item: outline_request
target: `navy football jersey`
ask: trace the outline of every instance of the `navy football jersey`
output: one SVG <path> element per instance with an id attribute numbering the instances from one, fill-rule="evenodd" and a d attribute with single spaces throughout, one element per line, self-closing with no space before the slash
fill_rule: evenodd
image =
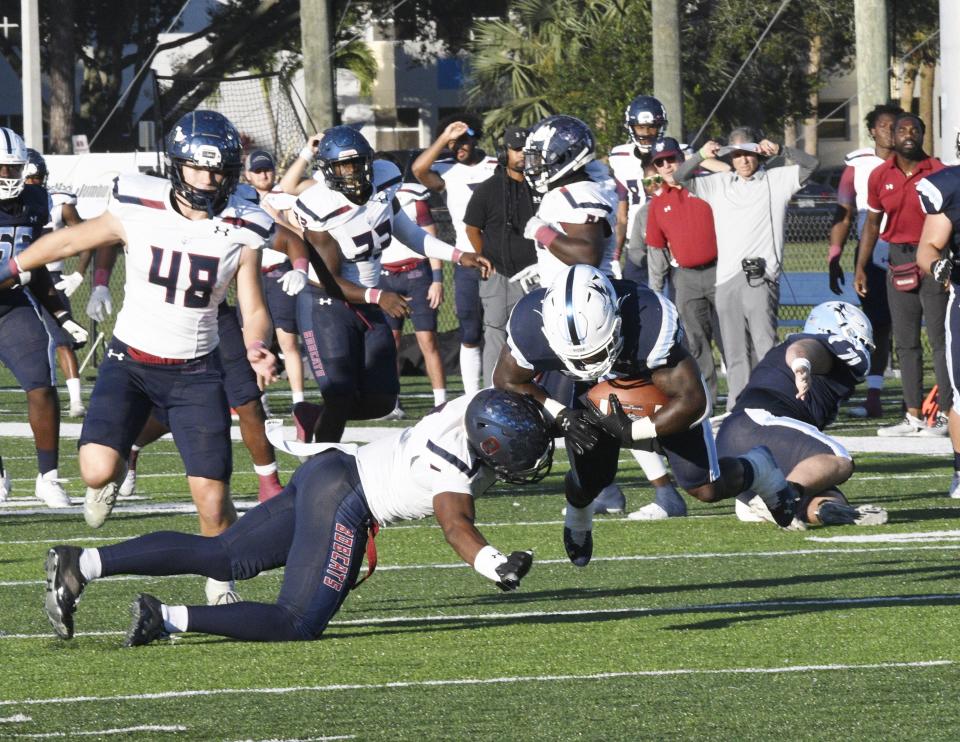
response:
<path id="1" fill-rule="evenodd" d="M 676 308 L 670 301 L 645 285 L 626 280 L 611 280 L 619 302 L 622 325 L 623 348 L 611 372 L 606 378 L 625 377 L 647 377 L 657 368 L 676 365 L 684 356 L 680 343 L 682 332 Z M 541 311 L 546 289 L 541 288 L 525 296 L 514 308 L 508 324 L 508 343 L 513 357 L 521 367 L 537 371 L 566 371 L 564 364 L 550 347 L 544 334 Z"/>
<path id="2" fill-rule="evenodd" d="M 751 373 L 747 386 L 738 397 L 734 412 L 747 408 L 760 408 L 779 416 L 786 416 L 808 423 L 822 430 L 835 419 L 841 403 L 850 397 L 857 384 L 863 380 L 870 366 L 869 353 L 854 346 L 850 341 L 835 335 L 815 335 L 802 333 L 791 336 L 784 342 L 770 350 Z M 811 374 L 811 387 L 806 400 L 798 400 L 794 373 L 786 361 L 786 350 L 795 342 L 802 339 L 816 339 L 834 356 L 834 362 L 829 374 Z"/>
<path id="3" fill-rule="evenodd" d="M 43 187 L 35 185 L 26 185 L 18 198 L 0 202 L 0 261 L 5 262 L 22 252 L 36 239 L 42 234 L 43 228 L 50 220 L 48 194 Z M 0 315 L 5 314 L 11 307 L 21 305 L 27 300 L 20 285 L 14 287 L 0 291 Z"/>
<path id="4" fill-rule="evenodd" d="M 945 214 L 950 220 L 954 229 L 951 241 L 950 256 L 955 259 L 960 252 L 960 166 L 953 166 L 941 170 L 919 181 L 916 186 L 922 210 L 926 214 Z M 960 266 L 955 266 L 951 278 L 954 283 L 960 283 Z"/>

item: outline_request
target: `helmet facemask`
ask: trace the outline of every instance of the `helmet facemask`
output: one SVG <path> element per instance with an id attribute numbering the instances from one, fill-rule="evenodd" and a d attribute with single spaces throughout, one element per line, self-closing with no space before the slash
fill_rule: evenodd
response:
<path id="1" fill-rule="evenodd" d="M 10 200 L 16 198 L 22 193 L 25 183 L 25 174 L 24 176 L 25 163 L 4 162 L 0 162 L 0 165 L 5 165 L 17 174 L 11 177 L 0 177 L 0 201 Z"/>
<path id="2" fill-rule="evenodd" d="M 373 171 L 372 158 L 360 155 L 356 155 L 337 160 L 321 162 L 321 170 L 324 176 L 325 184 L 330 188 L 341 193 L 356 204 L 362 204 L 369 200 L 373 187 Z"/>

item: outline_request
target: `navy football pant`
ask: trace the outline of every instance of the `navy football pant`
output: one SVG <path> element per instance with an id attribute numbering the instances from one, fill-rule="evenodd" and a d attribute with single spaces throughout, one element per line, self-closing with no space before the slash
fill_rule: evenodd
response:
<path id="1" fill-rule="evenodd" d="M 317 456 L 299 468 L 281 494 L 251 509 L 225 532 L 213 538 L 173 532 L 157 532 L 99 549 L 104 576 L 116 574 L 160 575 L 197 574 L 220 580 L 252 578 L 262 571 L 286 565 L 283 582 L 276 604 L 248 602 L 216 606 L 191 606 L 188 610 L 188 630 L 252 641 L 284 641 L 317 639 L 344 601 L 361 568 L 372 517 L 364 497 L 354 456 L 332 449 Z"/>

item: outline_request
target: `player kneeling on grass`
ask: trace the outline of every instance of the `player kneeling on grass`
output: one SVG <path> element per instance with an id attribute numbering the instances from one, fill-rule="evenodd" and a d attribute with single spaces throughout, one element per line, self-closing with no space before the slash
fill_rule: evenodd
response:
<path id="1" fill-rule="evenodd" d="M 822 432 L 836 417 L 841 403 L 848 399 L 869 368 L 873 344 L 871 323 L 860 309 L 846 302 L 830 301 L 819 305 L 811 311 L 801 333 L 792 336 L 771 350 L 754 369 L 730 416 L 722 422 L 716 442 L 721 456 L 736 456 L 761 442 L 769 449 L 799 497 L 796 528 L 803 528 L 803 524 L 846 525 L 878 525 L 887 522 L 887 511 L 870 505 L 851 506 L 837 487 L 853 474 L 854 465 L 850 455 L 839 442 Z M 750 492 L 738 496 L 735 513 L 743 521 L 773 521 L 771 515 L 761 499 Z"/>
<path id="2" fill-rule="evenodd" d="M 498 480 L 519 484 L 537 481 L 548 474 L 552 461 L 553 441 L 542 407 L 529 396 L 489 389 L 440 406 L 415 425 L 358 448 L 333 444 L 300 444 L 299 452 L 320 452 L 298 469 L 280 495 L 254 508 L 218 537 L 206 537 L 161 531 L 95 550 L 60 545 L 50 550 L 46 560 L 47 586 L 45 611 L 58 636 L 67 639 L 73 636 L 76 605 L 85 585 L 93 579 L 118 574 L 160 575 L 199 574 L 220 580 L 249 579 L 264 570 L 286 566 L 278 601 L 273 604 L 246 602 L 213 606 L 168 606 L 148 594 L 140 594 L 132 604 L 133 621 L 125 645 L 141 645 L 176 632 L 191 631 L 256 641 L 310 640 L 319 637 L 356 583 L 372 527 L 435 514 L 449 544 L 464 561 L 505 591 L 515 590 L 532 565 L 532 553 L 517 550 L 506 556 L 490 545 L 474 525 L 474 500 Z"/>
<path id="3" fill-rule="evenodd" d="M 494 386 L 533 395 L 544 406 L 564 435 L 571 466 L 564 481 L 567 506 L 563 536 L 567 555 L 576 566 L 586 566 L 592 555 L 592 501 L 616 477 L 621 447 L 665 452 L 678 483 L 699 501 L 714 502 L 751 489 L 762 495 L 778 523 L 785 527 L 793 521 L 795 497 L 769 451 L 761 444 L 734 457 L 719 458 L 708 419 L 711 409 L 698 365 L 681 343 L 682 331 L 674 304 L 645 285 L 626 280 L 612 281 L 592 265 L 573 265 L 558 274 L 548 288 L 529 293 L 515 306 L 508 324 L 509 335 L 494 372 Z M 581 398 L 600 379 L 647 380 L 665 395 L 662 407 L 653 414 L 635 420 L 626 414 L 616 395 L 610 393 L 606 415 Z"/>

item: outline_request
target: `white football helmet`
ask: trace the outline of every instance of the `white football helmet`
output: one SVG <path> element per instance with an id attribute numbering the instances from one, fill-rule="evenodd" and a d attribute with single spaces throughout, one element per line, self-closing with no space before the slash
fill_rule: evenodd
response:
<path id="1" fill-rule="evenodd" d="M 0 165 L 12 165 L 18 174 L 13 177 L 0 177 L 0 200 L 7 200 L 15 198 L 22 192 L 24 185 L 24 168 L 28 160 L 27 148 L 22 138 L 10 128 L 0 127 Z"/>
<path id="2" fill-rule="evenodd" d="M 581 264 L 572 266 L 558 274 L 545 293 L 542 306 L 543 331 L 550 347 L 558 356 L 566 367 L 565 374 L 584 380 L 595 380 L 610 372 L 623 347 L 618 297 L 609 279 L 595 267 Z"/>
<path id="3" fill-rule="evenodd" d="M 874 350 L 873 334 L 871 322 L 860 308 L 843 301 L 829 301 L 820 304 L 813 308 L 805 321 L 803 332 L 809 334 L 822 334 L 833 335 L 845 338 L 859 348 L 868 352 Z"/>

